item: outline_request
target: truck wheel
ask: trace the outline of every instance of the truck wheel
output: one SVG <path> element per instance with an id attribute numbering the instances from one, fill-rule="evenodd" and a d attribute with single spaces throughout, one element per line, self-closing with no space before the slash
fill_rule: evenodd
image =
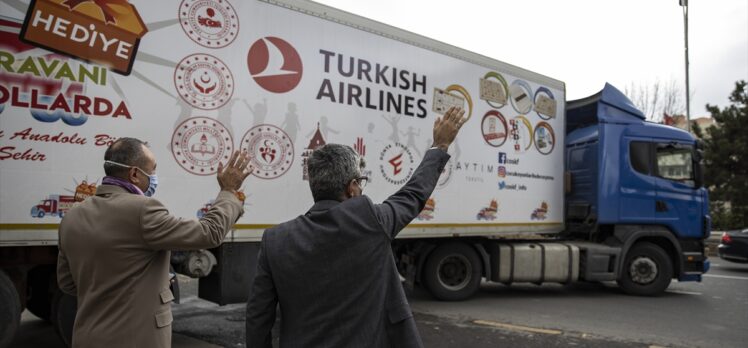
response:
<path id="1" fill-rule="evenodd" d="M 29 296 L 27 299 L 26 308 L 34 315 L 46 321 L 50 321 L 52 298 L 54 293 L 57 288 L 56 281 L 56 275 L 54 266 L 39 266 L 31 270 L 28 274 L 27 280 L 29 289 Z"/>
<path id="2" fill-rule="evenodd" d="M 652 243 L 646 242 L 638 242 L 627 253 L 623 270 L 617 282 L 624 292 L 634 295 L 645 296 L 653 296 L 662 294 L 669 285 L 673 275 L 673 265 L 667 253 L 660 247 Z"/>
<path id="3" fill-rule="evenodd" d="M 424 285 L 431 294 L 439 300 L 450 301 L 458 301 L 470 298 L 479 288 L 482 276 L 482 265 L 479 257 L 473 248 L 463 243 L 448 243 L 437 247 L 428 257 L 424 269 Z"/>
<path id="4" fill-rule="evenodd" d="M 21 306 L 20 299 L 13 282 L 4 271 L 0 270 L 0 348 L 9 347 L 20 324 L 21 310 Z"/>
<path id="5" fill-rule="evenodd" d="M 39 218 L 43 218 L 45 216 L 45 212 L 42 210 L 41 210 L 37 213 L 37 217 Z"/>
<path id="6" fill-rule="evenodd" d="M 77 298 L 64 293 L 58 289 L 55 293 L 52 302 L 52 307 L 51 320 L 56 329 L 59 336 L 67 347 L 71 347 L 72 343 L 73 327 L 77 310 Z"/>

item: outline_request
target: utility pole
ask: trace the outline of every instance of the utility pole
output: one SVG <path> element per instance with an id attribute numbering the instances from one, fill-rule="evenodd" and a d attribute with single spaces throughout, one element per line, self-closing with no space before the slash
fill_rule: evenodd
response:
<path id="1" fill-rule="evenodd" d="M 683 8 L 684 24 L 685 51 L 685 64 L 686 102 L 687 129 L 690 133 L 691 126 L 690 119 L 690 99 L 689 76 L 689 65 L 688 42 L 688 0 L 679 0 L 679 5 Z"/>

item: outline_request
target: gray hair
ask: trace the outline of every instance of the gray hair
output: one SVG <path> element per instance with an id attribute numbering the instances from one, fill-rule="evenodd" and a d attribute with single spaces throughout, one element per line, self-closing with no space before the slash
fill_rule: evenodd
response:
<path id="1" fill-rule="evenodd" d="M 138 139 L 133 138 L 123 137 L 112 143 L 107 149 L 104 156 L 105 161 L 110 161 L 115 162 L 129 166 L 140 167 L 145 166 L 146 159 L 143 147 L 148 144 Z M 129 168 L 116 165 L 105 162 L 104 166 L 105 174 L 109 176 L 116 176 L 120 177 L 125 176 Z"/>
<path id="2" fill-rule="evenodd" d="M 328 144 L 316 149 L 308 159 L 307 166 L 309 177 L 310 188 L 315 202 L 322 200 L 341 200 L 349 183 L 360 176 L 361 170 L 365 165 L 363 159 L 349 146 L 337 144 Z"/>

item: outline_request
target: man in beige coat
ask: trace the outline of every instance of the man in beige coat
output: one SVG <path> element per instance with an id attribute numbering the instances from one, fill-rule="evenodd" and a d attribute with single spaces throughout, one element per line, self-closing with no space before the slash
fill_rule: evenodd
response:
<path id="1" fill-rule="evenodd" d="M 163 204 L 150 196 L 155 190 L 157 179 L 155 175 L 156 162 L 153 154 L 142 141 L 131 138 L 121 138 L 106 150 L 104 168 L 107 175 L 97 189 L 96 194 L 70 210 L 61 222 L 59 231 L 58 284 L 64 292 L 77 297 L 78 308 L 73 331 L 73 347 L 113 348 L 118 347 L 171 347 L 171 302 L 174 298 L 169 288 L 170 250 L 204 249 L 218 246 L 243 212 L 243 205 L 235 195 L 250 172 L 248 155 L 235 152 L 226 165 L 219 164 L 217 178 L 221 190 L 210 210 L 199 220 L 188 220 L 171 215 Z"/>

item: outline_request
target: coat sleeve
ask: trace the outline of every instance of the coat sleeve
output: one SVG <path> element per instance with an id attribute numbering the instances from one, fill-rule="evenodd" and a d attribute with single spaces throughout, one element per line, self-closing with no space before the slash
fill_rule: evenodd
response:
<path id="1" fill-rule="evenodd" d="M 210 209 L 200 220 L 186 219 L 180 218 L 170 214 L 164 205 L 157 200 L 153 199 L 146 200 L 141 209 L 140 221 L 143 232 L 143 237 L 146 244 L 156 250 L 175 250 L 204 249 L 216 247 L 221 244 L 225 236 L 229 232 L 243 212 L 243 205 L 231 192 L 221 191 Z"/>
<path id="2" fill-rule="evenodd" d="M 387 234 L 388 238 L 394 239 L 400 231 L 416 217 L 424 207 L 427 200 L 432 193 L 437 183 L 443 169 L 450 157 L 446 152 L 440 149 L 430 149 L 425 154 L 424 158 L 421 163 L 407 183 L 397 192 L 385 200 L 382 204 L 374 205 L 375 215 Z"/>
<path id="3" fill-rule="evenodd" d="M 73 296 L 77 296 L 77 288 L 74 282 L 72 274 L 70 270 L 68 259 L 67 259 L 61 246 L 58 249 L 57 276 L 57 281 L 60 289 L 65 293 Z"/>
<path id="4" fill-rule="evenodd" d="M 263 238 L 258 258 L 256 273 L 247 304 L 246 315 L 246 347 L 259 347 L 272 348 L 272 336 L 271 331 L 275 322 L 276 312 L 276 306 L 278 302 L 277 294 L 267 259 L 266 246 L 266 233 Z"/>

